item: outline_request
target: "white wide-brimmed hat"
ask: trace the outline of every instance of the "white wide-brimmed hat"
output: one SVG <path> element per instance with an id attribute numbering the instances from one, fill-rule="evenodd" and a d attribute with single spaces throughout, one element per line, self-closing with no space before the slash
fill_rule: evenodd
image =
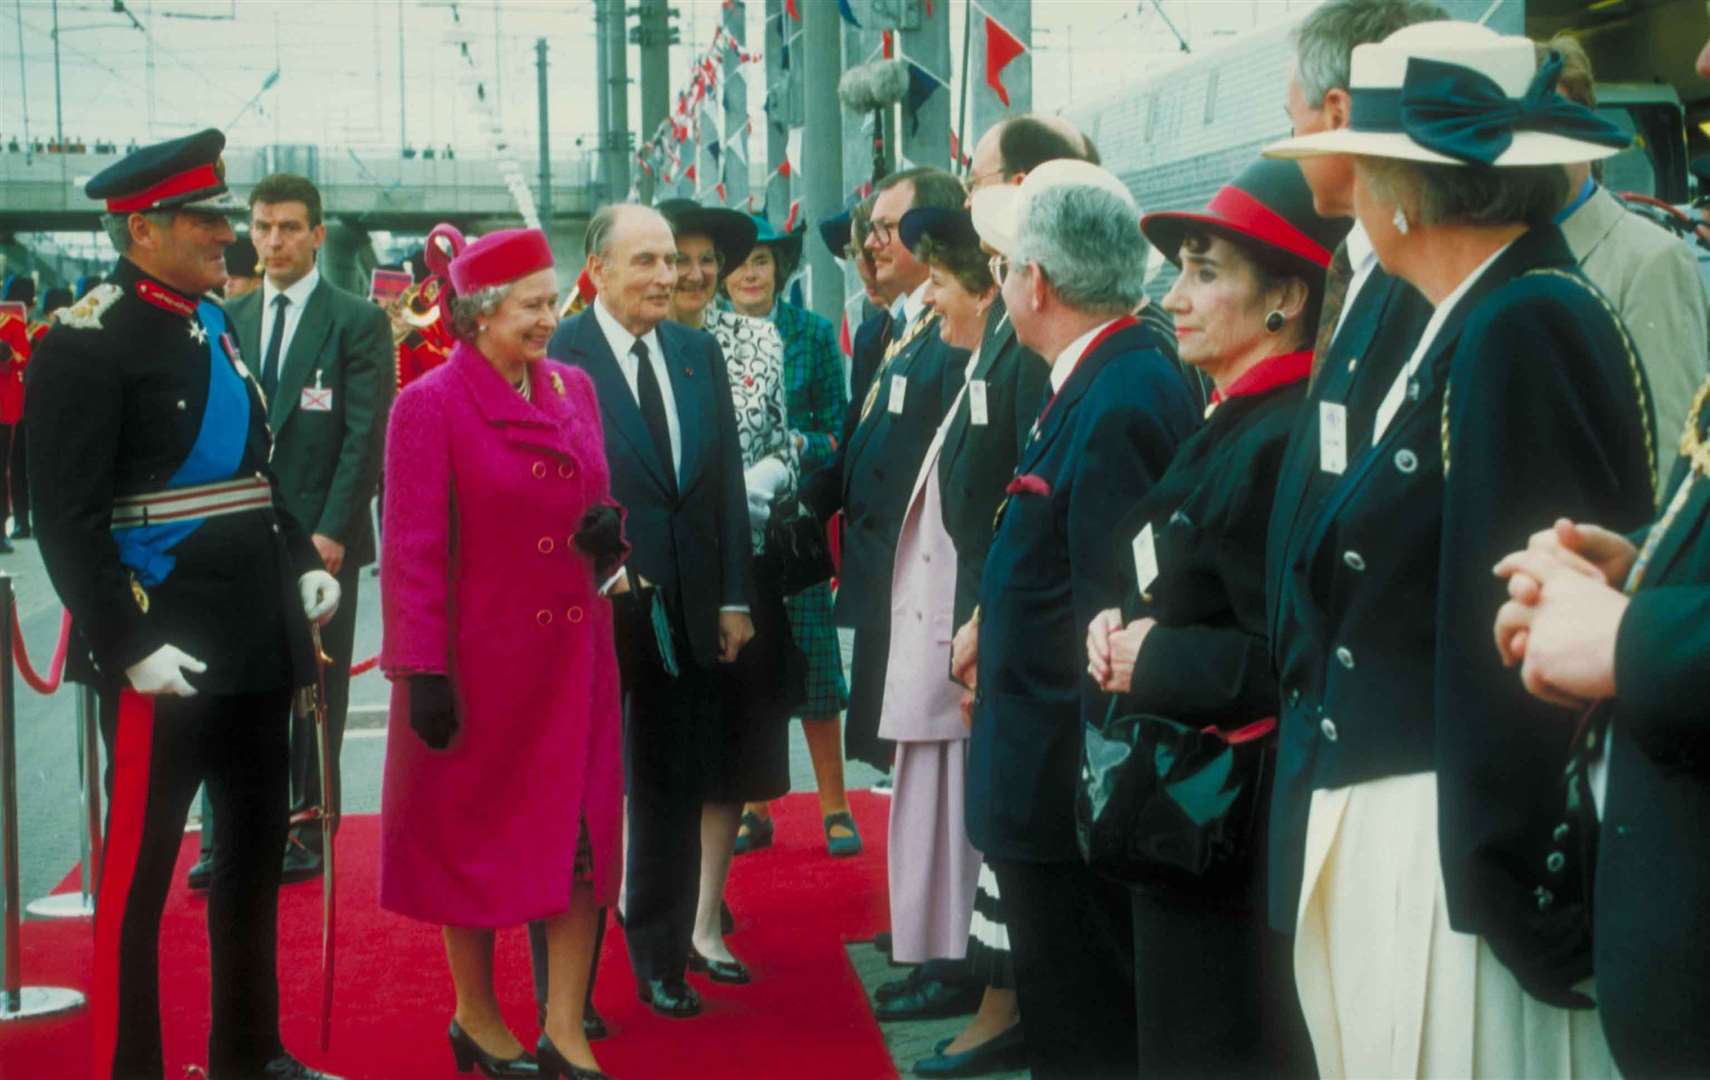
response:
<path id="1" fill-rule="evenodd" d="M 1039 193 L 1056 187 L 1081 186 L 1098 188 L 1114 194 L 1135 210 L 1136 231 L 1140 215 L 1131 192 L 1116 176 L 1100 166 L 1076 159 L 1056 159 L 1041 164 L 1030 172 L 1020 185 L 992 185 L 976 191 L 972 196 L 970 210 L 975 230 L 983 242 L 1004 255 L 1013 257 L 1017 255 L 1020 224 L 1026 204 Z"/>
<path id="2" fill-rule="evenodd" d="M 1350 65 L 1350 119 L 1348 127 L 1283 140 L 1263 149 L 1266 157 L 1292 159 L 1334 154 L 1352 154 L 1438 164 L 1507 167 L 1561 165 L 1598 160 L 1620 152 L 1631 138 L 1610 122 L 1554 93 L 1561 60 L 1554 56 L 1540 68 L 1533 42 L 1525 37 L 1499 34 L 1481 25 L 1462 21 L 1435 21 L 1404 27 L 1381 42 L 1355 46 Z"/>

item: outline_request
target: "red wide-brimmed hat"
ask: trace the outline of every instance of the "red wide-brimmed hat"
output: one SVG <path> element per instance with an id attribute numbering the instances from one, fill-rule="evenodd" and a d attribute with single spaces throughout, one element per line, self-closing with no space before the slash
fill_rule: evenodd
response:
<path id="1" fill-rule="evenodd" d="M 1352 225 L 1347 219 L 1328 219 L 1316 214 L 1310 189 L 1296 162 L 1259 159 L 1222 187 L 1202 212 L 1168 211 L 1146 214 L 1140 221 L 1145 237 L 1170 261 L 1180 266 L 1180 248 L 1184 234 L 1196 226 L 1227 237 L 1242 245 L 1266 247 L 1301 264 L 1304 270 L 1322 272 L 1330 264 L 1332 253 Z"/>
<path id="2" fill-rule="evenodd" d="M 507 284 L 528 275 L 555 265 L 545 233 L 537 229 L 507 229 L 488 233 L 462 250 L 450 262 L 449 271 L 454 292 L 465 296 L 484 288 Z"/>

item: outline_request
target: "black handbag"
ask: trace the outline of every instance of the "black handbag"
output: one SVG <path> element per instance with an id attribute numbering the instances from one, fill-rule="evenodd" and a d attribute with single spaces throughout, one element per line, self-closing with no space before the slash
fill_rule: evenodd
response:
<path id="1" fill-rule="evenodd" d="M 832 578 L 835 572 L 824 524 L 802 508 L 798 501 L 775 507 L 765 527 L 765 548 L 759 557 L 760 569 L 775 586 L 782 597 L 793 596 Z"/>
<path id="2" fill-rule="evenodd" d="M 1252 838 L 1263 813 L 1268 771 L 1274 752 L 1276 720 L 1270 717 L 1228 733 L 1214 727 L 1200 729 L 1153 714 L 1116 715 L 1119 699 L 1113 697 L 1104 725 L 1084 728 L 1082 767 L 1075 798 L 1076 833 L 1081 856 L 1097 874 L 1126 884 L 1199 883 L 1246 870 Z"/>

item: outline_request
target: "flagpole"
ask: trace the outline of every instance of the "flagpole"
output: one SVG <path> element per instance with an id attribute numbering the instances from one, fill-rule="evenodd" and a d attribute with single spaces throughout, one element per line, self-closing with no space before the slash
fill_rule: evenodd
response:
<path id="1" fill-rule="evenodd" d="M 958 114 L 953 138 L 951 172 L 962 173 L 962 163 L 960 159 L 963 154 L 972 155 L 971 143 L 966 125 L 968 104 L 969 76 L 969 63 L 971 51 L 972 31 L 975 14 L 973 0 L 967 0 L 964 4 L 964 20 Z"/>

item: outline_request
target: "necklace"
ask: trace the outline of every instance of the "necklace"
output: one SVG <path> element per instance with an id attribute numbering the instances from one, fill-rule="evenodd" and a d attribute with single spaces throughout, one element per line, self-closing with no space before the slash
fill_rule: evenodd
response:
<path id="1" fill-rule="evenodd" d="M 524 400 L 532 402 L 532 392 L 531 381 L 529 377 L 527 369 L 525 368 L 521 380 L 513 386 Z"/>

